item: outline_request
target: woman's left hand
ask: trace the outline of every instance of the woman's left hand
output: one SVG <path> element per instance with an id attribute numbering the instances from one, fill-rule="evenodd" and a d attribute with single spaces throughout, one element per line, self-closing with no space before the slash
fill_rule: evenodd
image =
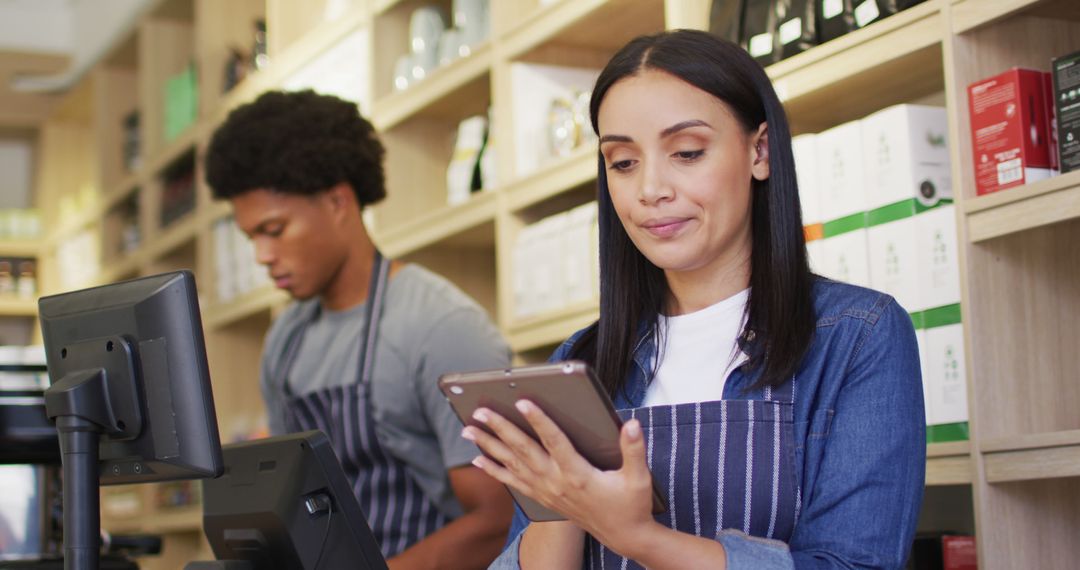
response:
<path id="1" fill-rule="evenodd" d="M 473 462 L 489 475 L 566 517 L 611 549 L 632 558 L 634 548 L 646 542 L 641 540 L 656 524 L 652 514 L 652 478 L 647 465 L 640 423 L 635 419 L 624 424 L 619 438 L 623 462 L 621 469 L 609 471 L 598 470 L 577 452 L 562 430 L 536 405 L 526 400 L 519 400 L 516 406 L 539 436 L 539 443 L 503 417 L 488 409 L 478 409 L 472 417 L 489 427 L 497 437 L 475 427 L 465 427 L 463 437 L 474 441 L 491 458 L 480 456 Z"/>

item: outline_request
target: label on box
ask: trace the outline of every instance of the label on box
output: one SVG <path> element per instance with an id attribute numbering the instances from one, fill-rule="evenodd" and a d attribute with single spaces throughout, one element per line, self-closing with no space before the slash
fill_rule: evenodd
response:
<path id="1" fill-rule="evenodd" d="M 752 57 L 760 57 L 768 54 L 773 51 L 773 42 L 771 33 L 763 33 L 752 36 L 750 39 L 748 52 Z"/>
<path id="2" fill-rule="evenodd" d="M 1064 173 L 1080 169 L 1080 52 L 1055 59 L 1052 65 L 1053 86 L 1057 124 L 1057 133 L 1060 171 Z"/>
<path id="3" fill-rule="evenodd" d="M 797 17 L 782 24 L 779 28 L 779 39 L 781 44 L 786 45 L 799 39 L 802 34 L 802 19 Z"/>
<path id="4" fill-rule="evenodd" d="M 877 4 L 877 0 L 866 0 L 854 9 L 854 14 L 856 25 L 861 28 L 876 20 L 881 14 Z"/>
<path id="5" fill-rule="evenodd" d="M 821 12 L 823 19 L 830 19 L 840 15 L 843 11 L 843 0 L 822 0 L 822 10 Z"/>

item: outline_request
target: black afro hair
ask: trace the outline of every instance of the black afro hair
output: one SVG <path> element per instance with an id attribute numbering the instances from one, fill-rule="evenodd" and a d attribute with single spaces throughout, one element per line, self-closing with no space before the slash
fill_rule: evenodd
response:
<path id="1" fill-rule="evenodd" d="M 257 100 L 233 110 L 212 137 L 205 160 L 206 178 L 216 198 L 226 199 L 257 189 L 266 189 L 293 194 L 312 195 L 346 181 L 353 187 L 361 207 L 376 203 L 385 197 L 383 162 L 384 149 L 370 123 L 361 116 L 356 104 L 331 96 L 323 95 L 308 90 L 296 92 L 271 91 L 263 94 Z"/>

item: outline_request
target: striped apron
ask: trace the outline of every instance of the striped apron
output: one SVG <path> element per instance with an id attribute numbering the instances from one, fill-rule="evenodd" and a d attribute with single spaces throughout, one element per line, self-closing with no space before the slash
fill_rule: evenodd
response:
<path id="1" fill-rule="evenodd" d="M 766 388 L 763 400 L 728 400 L 637 408 L 618 411 L 622 420 L 637 418 L 641 423 L 646 442 L 647 462 L 655 480 L 667 498 L 669 510 L 656 516 L 657 521 L 676 530 L 713 539 L 723 530 L 736 529 L 750 535 L 788 541 L 793 531 L 800 509 L 800 490 L 796 481 L 794 459 L 793 403 L 795 379 L 776 389 Z M 598 569 L 643 568 L 588 537 L 586 548 L 586 567 Z"/>
<path id="2" fill-rule="evenodd" d="M 446 524 L 449 520 L 425 494 L 417 483 L 408 474 L 406 465 L 386 451 L 377 440 L 371 400 L 371 375 L 374 364 L 374 349 L 389 271 L 389 262 L 377 251 L 367 305 L 357 381 L 351 384 L 324 389 L 298 396 L 291 395 L 287 378 L 310 320 L 291 335 L 284 349 L 279 382 L 287 395 L 285 424 L 290 431 L 321 430 L 328 436 L 384 556 L 391 558 Z"/>

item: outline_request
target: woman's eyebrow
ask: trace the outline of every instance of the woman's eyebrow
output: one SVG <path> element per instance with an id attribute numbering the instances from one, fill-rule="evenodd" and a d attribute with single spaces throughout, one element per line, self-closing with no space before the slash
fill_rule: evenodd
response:
<path id="1" fill-rule="evenodd" d="M 711 125 L 702 120 L 696 119 L 683 121 L 662 130 L 659 138 L 666 138 L 678 132 L 689 128 L 701 126 L 712 129 Z"/>

